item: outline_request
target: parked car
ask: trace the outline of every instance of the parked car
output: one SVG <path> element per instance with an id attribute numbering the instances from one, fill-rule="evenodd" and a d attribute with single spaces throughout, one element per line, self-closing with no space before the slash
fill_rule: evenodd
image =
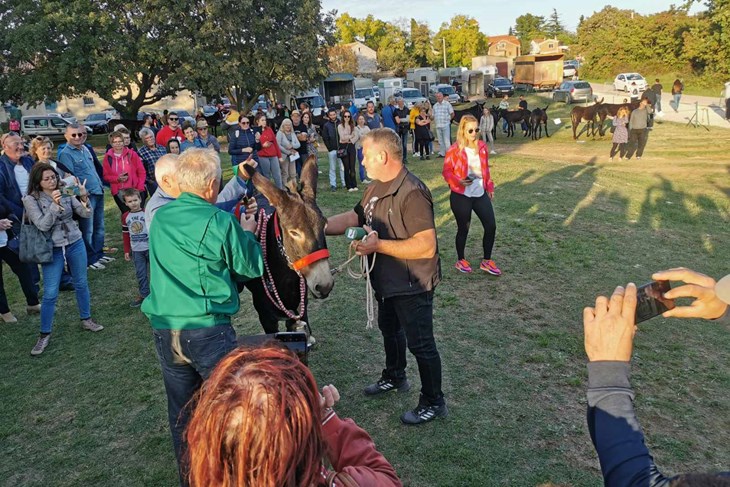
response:
<path id="1" fill-rule="evenodd" d="M 429 90 L 429 95 L 428 99 L 432 104 L 436 103 L 436 93 L 441 92 L 447 100 L 451 103 L 460 103 L 460 98 L 453 86 L 446 84 L 438 84 L 430 87 Z"/>
<path id="2" fill-rule="evenodd" d="M 583 101 L 588 102 L 594 100 L 593 90 L 590 84 L 585 81 L 564 81 L 558 88 L 553 91 L 552 98 L 554 102 L 562 101 L 567 104 L 571 104 L 576 101 Z"/>
<path id="3" fill-rule="evenodd" d="M 62 118 L 70 122 L 71 123 L 78 123 L 78 122 L 77 118 L 70 112 L 56 113 L 51 112 L 53 113 L 48 113 L 49 116 L 54 116 Z"/>
<path id="4" fill-rule="evenodd" d="M 502 77 L 498 77 L 493 80 L 487 87 L 487 97 L 501 97 L 505 95 L 513 96 L 514 92 L 514 86 L 510 80 Z"/>
<path id="5" fill-rule="evenodd" d="M 577 76 L 577 67 L 572 64 L 565 62 L 563 66 L 563 77 L 569 79 L 574 77 Z"/>
<path id="6" fill-rule="evenodd" d="M 112 119 L 112 112 L 100 112 L 88 115 L 84 121 L 84 125 L 92 130 L 93 133 L 108 133 L 109 131 L 108 121 Z"/>
<path id="7" fill-rule="evenodd" d="M 640 93 L 647 89 L 647 83 L 644 77 L 637 73 L 622 73 L 617 75 L 613 83 L 614 90 L 619 91 L 624 91 L 628 94 L 632 89 L 633 83 L 636 83 L 636 87 Z"/>
<path id="8" fill-rule="evenodd" d="M 405 104 L 408 108 L 412 108 L 415 105 L 421 104 L 426 102 L 428 100 L 422 96 L 420 90 L 413 88 L 403 88 L 401 94 L 404 99 Z"/>
<path id="9" fill-rule="evenodd" d="M 376 106 L 380 101 L 380 98 L 379 87 L 376 85 L 373 86 L 373 91 L 375 98 L 375 102 Z"/>
<path id="10" fill-rule="evenodd" d="M 57 115 L 22 116 L 21 121 L 21 135 L 32 138 L 38 136 L 45 136 L 52 140 L 65 140 L 64 134 L 67 126 L 75 122 L 70 121 Z M 90 127 L 86 127 L 87 132 L 90 136 L 93 132 Z"/>

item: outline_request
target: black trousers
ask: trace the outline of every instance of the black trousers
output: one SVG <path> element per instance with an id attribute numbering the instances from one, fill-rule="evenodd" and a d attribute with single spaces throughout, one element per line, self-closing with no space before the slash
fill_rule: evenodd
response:
<path id="1" fill-rule="evenodd" d="M 348 143 L 346 144 L 341 144 L 340 148 L 346 148 L 346 153 L 345 157 L 341 158 L 345 171 L 345 184 L 347 189 L 353 188 L 357 188 L 356 173 L 356 153 L 354 144 Z"/>
<path id="2" fill-rule="evenodd" d="M 441 361 L 433 333 L 433 290 L 417 294 L 384 298 L 376 295 L 379 304 L 378 317 L 378 325 L 383 336 L 386 359 L 386 367 L 382 372 L 383 377 L 399 382 L 406 378 L 406 346 L 415 357 L 418 365 L 422 385 L 419 405 L 443 405 L 444 401 L 442 389 L 442 372 Z"/>
<path id="3" fill-rule="evenodd" d="M 730 120 L 730 98 L 729 98 L 725 100 L 726 112 L 726 119 L 729 120 Z"/>
<path id="4" fill-rule="evenodd" d="M 429 146 L 429 144 L 430 140 L 425 138 L 418 138 L 415 142 L 416 151 L 420 152 L 420 157 L 424 157 L 424 155 L 430 155 Z"/>
<path id="5" fill-rule="evenodd" d="M 31 265 L 20 262 L 18 255 L 6 246 L 0 248 L 0 314 L 8 313 L 10 310 L 5 291 L 4 286 L 2 268 L 2 262 L 6 263 L 18 278 L 23 292 L 25 296 L 27 305 L 34 306 L 39 304 L 38 295 L 38 288 L 33 284 L 33 280 L 31 276 Z"/>
<path id="6" fill-rule="evenodd" d="M 493 207 L 489 195 L 485 192 L 481 197 L 475 198 L 466 196 L 452 191 L 450 195 L 450 203 L 451 209 L 455 217 L 457 225 L 457 232 L 455 241 L 458 259 L 464 259 L 465 247 L 470 225 L 472 211 L 475 212 L 482 224 L 484 231 L 482 242 L 484 259 L 491 259 L 491 256 L 496 234 L 496 222 Z"/>
<path id="7" fill-rule="evenodd" d="M 617 154 L 615 153 L 619 153 L 622 158 L 625 156 L 626 152 L 626 143 L 613 143 L 612 147 L 610 151 L 610 157 L 612 158 Z"/>
<path id="8" fill-rule="evenodd" d="M 649 131 L 646 129 L 631 129 L 629 133 L 628 151 L 626 156 L 629 160 L 636 153 L 637 157 L 642 157 L 646 144 L 647 144 Z"/>

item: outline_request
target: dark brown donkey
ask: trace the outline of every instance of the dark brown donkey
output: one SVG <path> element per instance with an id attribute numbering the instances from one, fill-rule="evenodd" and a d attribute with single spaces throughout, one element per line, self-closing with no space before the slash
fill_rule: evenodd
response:
<path id="1" fill-rule="evenodd" d="M 601 100 L 590 106 L 577 106 L 572 109 L 571 114 L 573 137 L 575 141 L 585 130 L 589 136 L 595 137 L 597 114 L 603 103 L 603 97 Z M 581 121 L 585 121 L 587 123 L 576 136 L 576 130 Z M 601 132 L 599 132 L 601 136 L 605 135 Z"/>
<path id="2" fill-rule="evenodd" d="M 624 106 L 628 107 L 630 116 L 631 112 L 639 107 L 641 101 L 637 100 L 633 100 L 630 102 L 618 104 L 603 104 L 598 110 L 597 114 L 599 125 L 599 130 L 603 129 L 604 123 L 607 117 L 614 117 L 617 115 L 618 109 Z"/>
<path id="3" fill-rule="evenodd" d="M 302 166 L 301 181 L 297 186 L 291 181 L 283 191 L 257 172 L 253 176 L 253 184 L 268 201 L 259 198 L 258 231 L 264 258 L 264 275 L 259 279 L 254 279 L 245 283 L 245 287 L 251 291 L 254 305 L 265 333 L 277 333 L 280 320 L 286 320 L 287 331 L 309 331 L 307 311 L 307 288 L 315 298 L 326 298 L 335 284 L 328 261 L 329 253 L 327 249 L 324 231 L 326 220 L 316 203 L 317 165 L 315 156 L 310 156 Z"/>

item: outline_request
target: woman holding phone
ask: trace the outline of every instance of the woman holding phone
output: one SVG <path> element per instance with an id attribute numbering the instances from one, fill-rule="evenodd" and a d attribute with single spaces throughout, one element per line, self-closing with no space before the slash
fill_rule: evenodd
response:
<path id="1" fill-rule="evenodd" d="M 496 227 L 495 215 L 491 201 L 494 196 L 494 184 L 490 177 L 488 162 L 488 147 L 479 137 L 478 121 L 473 115 L 464 115 L 460 122 L 455 143 L 449 148 L 445 156 L 442 174 L 451 189 L 450 198 L 450 205 L 457 224 L 456 244 L 457 256 L 456 269 L 464 273 L 469 273 L 473 270 L 465 257 L 465 247 L 470 224 L 472 211 L 476 213 L 484 228 L 484 233 L 482 241 L 483 253 L 480 269 L 492 275 L 498 276 L 502 273 L 492 258 L 492 251 L 495 239 Z"/>
<path id="2" fill-rule="evenodd" d="M 29 177 L 28 193 L 22 200 L 28 220 L 41 231 L 50 233 L 53 244 L 53 257 L 49 263 L 41 264 L 43 279 L 43 289 L 40 336 L 30 355 L 40 355 L 48 345 L 64 266 L 68 267 L 73 279 L 73 284 L 82 328 L 94 332 L 104 329 L 91 318 L 90 295 L 87 278 L 87 257 L 86 250 L 78 224 L 73 218 L 74 213 L 82 218 L 89 218 L 92 212 L 85 187 L 86 181 L 81 183 L 76 180 L 79 198 L 60 192 L 58 172 L 48 164 L 39 162 L 32 167 Z"/>

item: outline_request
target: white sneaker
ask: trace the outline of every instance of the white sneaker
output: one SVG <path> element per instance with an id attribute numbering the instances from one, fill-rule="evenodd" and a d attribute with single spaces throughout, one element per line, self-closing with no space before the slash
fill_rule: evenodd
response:
<path id="1" fill-rule="evenodd" d="M 117 259 L 108 256 L 104 256 L 100 258 L 98 262 L 100 262 L 103 264 L 109 263 Z"/>
<path id="2" fill-rule="evenodd" d="M 97 262 L 88 266 L 89 269 L 96 270 L 102 270 L 106 268 L 105 264 L 104 266 L 100 261 L 97 261 Z"/>
<path id="3" fill-rule="evenodd" d="M 493 150 L 491 150 L 490 153 L 492 155 L 497 155 L 497 151 Z"/>

